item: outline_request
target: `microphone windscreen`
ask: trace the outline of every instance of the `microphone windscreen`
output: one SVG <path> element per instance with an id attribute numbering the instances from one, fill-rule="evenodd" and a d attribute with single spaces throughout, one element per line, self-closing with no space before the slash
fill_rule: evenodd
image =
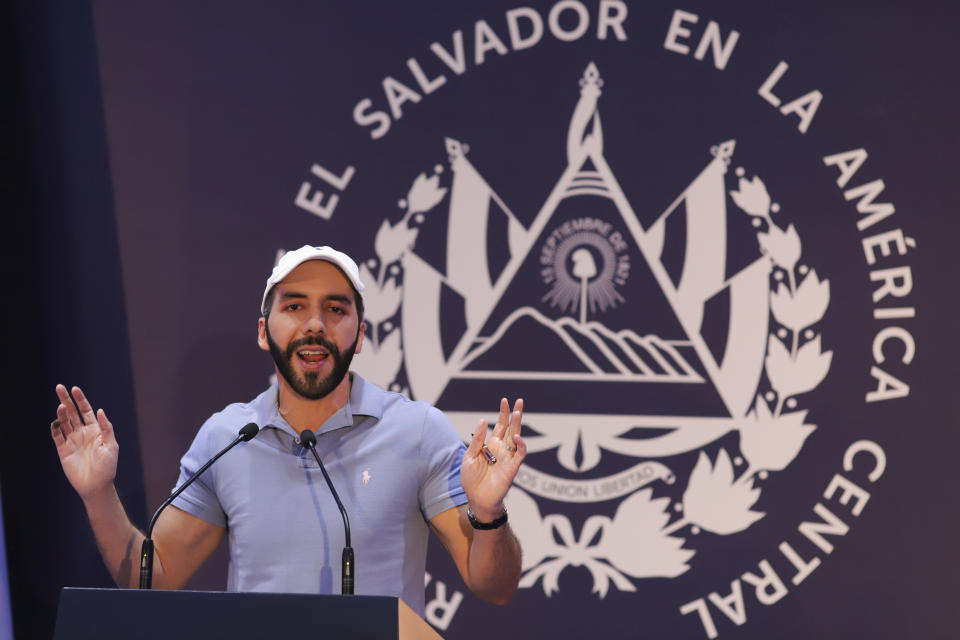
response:
<path id="1" fill-rule="evenodd" d="M 259 428 L 257 424 L 251 422 L 242 427 L 239 432 L 239 436 L 243 442 L 250 441 L 250 440 L 258 434 Z"/>
<path id="2" fill-rule="evenodd" d="M 300 441 L 302 445 L 312 449 L 316 444 L 316 439 L 314 433 L 310 429 L 304 430 L 300 433 Z"/>

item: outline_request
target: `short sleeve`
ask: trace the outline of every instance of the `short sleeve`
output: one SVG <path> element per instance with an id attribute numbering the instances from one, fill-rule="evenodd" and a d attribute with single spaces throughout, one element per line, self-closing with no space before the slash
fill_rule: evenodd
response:
<path id="1" fill-rule="evenodd" d="M 221 527 L 226 527 L 227 521 L 224 511 L 214 490 L 214 467 L 207 470 L 179 495 L 171 504 L 209 523 Z M 180 475 L 176 486 L 180 486 L 185 482 L 222 447 L 213 449 L 211 445 L 212 436 L 218 431 L 211 426 L 209 421 L 201 428 L 190 447 L 181 460 Z"/>
<path id="2" fill-rule="evenodd" d="M 428 521 L 437 515 L 449 509 L 466 503 L 467 499 L 460 480 L 460 469 L 466 448 L 449 419 L 440 411 L 430 406 L 426 413 L 420 447 L 422 477 L 419 493 L 419 500 L 424 517 Z"/>

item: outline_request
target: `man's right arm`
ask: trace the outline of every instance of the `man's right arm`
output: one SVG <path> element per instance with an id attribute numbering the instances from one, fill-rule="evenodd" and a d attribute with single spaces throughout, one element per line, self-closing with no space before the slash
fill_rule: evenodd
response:
<path id="1" fill-rule="evenodd" d="M 130 522 L 114 486 L 119 449 L 111 424 L 102 408 L 95 413 L 81 390 L 75 386 L 70 394 L 63 385 L 58 385 L 56 391 L 60 401 L 57 411 L 57 418 L 51 425 L 51 434 L 66 476 L 83 501 L 103 559 L 118 586 L 136 588 L 139 583 L 139 558 L 144 535 Z M 181 588 L 222 540 L 225 530 L 172 506 L 164 510 L 153 531 L 155 549 L 153 585 L 158 588 Z"/>

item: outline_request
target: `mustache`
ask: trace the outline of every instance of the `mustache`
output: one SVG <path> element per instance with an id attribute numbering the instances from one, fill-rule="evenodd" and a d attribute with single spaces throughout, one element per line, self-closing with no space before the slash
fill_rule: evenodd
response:
<path id="1" fill-rule="evenodd" d="M 321 346 L 327 350 L 332 356 L 340 357 L 340 352 L 334 343 L 322 336 L 308 336 L 289 343 L 286 352 L 288 358 L 292 357 L 298 349 L 309 345 Z"/>

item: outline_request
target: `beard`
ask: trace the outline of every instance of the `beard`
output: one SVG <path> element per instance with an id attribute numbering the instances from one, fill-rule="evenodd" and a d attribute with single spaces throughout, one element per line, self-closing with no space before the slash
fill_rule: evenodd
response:
<path id="1" fill-rule="evenodd" d="M 324 398 L 340 384 L 348 372 L 357 346 L 359 334 L 352 344 L 342 353 L 332 342 L 321 336 L 308 337 L 292 341 L 284 351 L 273 339 L 267 326 L 266 335 L 271 354 L 278 370 L 282 377 L 297 394 L 309 400 L 318 400 Z M 334 369 L 326 376 L 322 378 L 318 372 L 309 371 L 299 375 L 294 368 L 293 360 L 298 350 L 309 345 L 323 346 L 329 353 L 328 358 L 332 359 Z"/>

